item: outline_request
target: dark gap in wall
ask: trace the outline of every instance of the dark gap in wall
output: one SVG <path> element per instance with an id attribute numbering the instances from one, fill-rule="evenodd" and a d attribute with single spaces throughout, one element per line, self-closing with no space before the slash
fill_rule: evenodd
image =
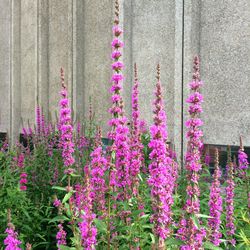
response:
<path id="1" fill-rule="evenodd" d="M 218 148 L 219 152 L 219 166 L 220 166 L 223 173 L 224 174 L 226 173 L 227 157 L 228 147 L 229 146 L 225 145 L 206 144 L 204 146 L 205 152 L 207 152 L 211 158 L 210 164 L 209 165 L 209 169 L 212 174 L 214 171 L 215 149 L 216 148 Z M 231 146 L 230 145 L 231 151 L 232 160 L 233 162 L 235 158 L 237 163 L 238 163 L 238 154 L 239 146 L 233 146 L 235 145 Z M 248 156 L 249 159 L 250 155 L 250 147 L 244 147 L 244 150 L 245 152 Z"/>

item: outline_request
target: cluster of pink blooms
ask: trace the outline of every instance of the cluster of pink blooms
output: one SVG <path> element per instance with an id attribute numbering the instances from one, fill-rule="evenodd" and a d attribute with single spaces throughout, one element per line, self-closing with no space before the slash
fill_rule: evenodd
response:
<path id="1" fill-rule="evenodd" d="M 226 233 L 229 240 L 229 243 L 233 245 L 234 246 L 236 242 L 233 236 L 235 232 L 234 217 L 234 192 L 235 184 L 233 178 L 233 163 L 231 162 L 229 162 L 228 167 L 227 179 L 226 196 L 226 229 L 227 229 Z"/>
<path id="2" fill-rule="evenodd" d="M 65 229 L 64 231 L 63 226 L 61 223 L 58 225 L 58 229 L 59 229 L 56 235 L 58 250 L 60 250 L 60 246 L 62 245 L 66 245 L 66 234 L 67 236 Z"/>
<path id="3" fill-rule="evenodd" d="M 64 73 L 63 69 L 61 69 L 61 73 L 62 89 L 60 93 L 62 98 L 61 97 L 60 104 L 60 114 L 59 129 L 61 134 L 60 139 L 60 145 L 62 148 L 62 155 L 65 167 L 69 167 L 73 165 L 75 161 L 73 155 L 74 151 L 73 134 L 73 128 L 71 120 L 71 110 L 69 107 L 69 102 L 67 94 L 67 90 L 65 85 L 64 82 Z"/>
<path id="4" fill-rule="evenodd" d="M 41 133 L 41 110 L 39 106 L 37 106 L 36 111 L 36 133 L 39 137 Z"/>
<path id="5" fill-rule="evenodd" d="M 96 216 L 93 212 L 93 206 L 92 189 L 89 176 L 90 175 L 89 171 L 89 167 L 88 164 L 85 168 L 85 182 L 86 180 L 84 193 L 83 208 L 84 212 L 80 217 L 82 221 L 80 222 L 79 223 L 79 228 L 81 233 L 82 245 L 86 250 L 92 250 L 94 246 L 96 243 L 97 229 L 93 224 L 93 222 Z"/>
<path id="6" fill-rule="evenodd" d="M 5 250 L 20 250 L 22 249 L 18 246 L 22 243 L 19 239 L 18 241 L 18 234 L 19 233 L 15 232 L 14 227 L 10 222 L 8 225 L 8 227 L 5 231 L 6 234 L 7 232 L 7 236 L 4 241 L 4 242 L 5 247 L 6 245 Z"/>
<path id="7" fill-rule="evenodd" d="M 130 170 L 131 186 L 133 194 L 136 195 L 138 194 L 138 188 L 139 184 L 138 175 L 140 172 L 143 162 L 143 158 L 142 153 L 143 145 L 141 141 L 140 121 L 139 116 L 138 97 L 139 93 L 138 89 L 139 85 L 137 74 L 137 68 L 135 63 L 135 80 L 132 92 L 132 130 L 131 134 L 130 151 Z"/>
<path id="8" fill-rule="evenodd" d="M 222 204 L 222 200 L 220 188 L 220 182 L 221 172 L 219 166 L 219 158 L 218 149 L 216 149 L 215 160 L 215 168 L 213 176 L 213 181 L 210 190 L 210 197 L 208 205 L 209 205 L 211 218 L 208 219 L 208 223 L 211 233 L 210 239 L 213 244 L 219 247 L 220 241 L 221 243 L 220 239 L 222 235 L 220 232 L 221 218 L 222 208 L 223 210 Z"/>
<path id="9" fill-rule="evenodd" d="M 248 157 L 246 153 L 244 152 L 244 148 L 242 144 L 242 140 L 241 138 L 240 148 L 238 152 L 238 158 L 239 170 L 239 174 L 244 177 L 246 175 L 246 171 L 248 168 L 249 163 L 248 161 Z"/>
<path id="10" fill-rule="evenodd" d="M 99 128 L 97 134 L 95 141 L 95 148 L 91 154 L 91 156 L 90 154 L 91 160 L 90 181 L 93 193 L 92 198 L 96 205 L 97 203 L 97 211 L 99 211 L 104 215 L 106 214 L 105 195 L 107 189 L 104 176 L 107 169 L 107 161 L 103 154 L 101 138 L 101 132 Z"/>
<path id="11" fill-rule="evenodd" d="M 202 138 L 203 134 L 199 127 L 203 125 L 203 123 L 199 116 L 202 111 L 201 103 L 203 102 L 203 97 L 200 93 L 199 90 L 203 83 L 200 81 L 199 66 L 199 61 L 198 57 L 195 57 L 194 62 L 194 67 L 193 80 L 189 85 L 192 92 L 189 97 L 186 101 L 190 104 L 189 109 L 190 118 L 185 124 L 188 130 L 186 134 L 186 137 L 188 141 L 188 146 L 186 156 L 186 163 L 185 165 L 187 172 L 188 185 L 186 190 L 188 198 L 186 202 L 185 209 L 189 217 L 186 222 L 185 225 L 186 228 L 181 228 L 177 231 L 181 238 L 185 237 L 186 245 L 182 246 L 181 250 L 192 249 L 198 249 L 202 247 L 202 242 L 205 235 L 205 230 L 197 228 L 193 221 L 192 216 L 198 214 L 200 210 L 200 204 L 199 200 L 200 192 L 198 184 L 199 178 L 199 172 L 202 168 L 201 159 L 201 151 L 203 147 Z"/>
<path id="12" fill-rule="evenodd" d="M 28 182 L 27 177 L 27 173 L 23 171 L 24 167 L 24 161 L 25 157 L 23 153 L 22 153 L 18 156 L 17 161 L 17 165 L 19 168 L 21 173 L 20 174 L 20 182 L 19 180 L 20 185 L 20 189 L 21 191 L 25 191 L 27 190 L 27 186 L 26 186 Z"/>
<path id="13" fill-rule="evenodd" d="M 170 226 L 172 223 L 172 213 L 171 208 L 173 201 L 174 178 L 172 174 L 172 160 L 169 154 L 167 143 L 167 136 L 166 114 L 164 110 L 161 85 L 160 80 L 160 69 L 158 64 L 157 68 L 158 72 L 156 90 L 155 94 L 156 98 L 154 102 L 154 124 L 150 127 L 151 139 L 149 143 L 149 148 L 152 150 L 149 156 L 151 160 L 149 167 L 149 172 L 150 176 L 148 182 L 148 183 L 151 188 L 151 194 L 153 214 L 151 220 L 154 224 L 154 230 L 155 234 L 159 237 L 159 243 L 164 240 L 169 236 L 170 232 Z"/>

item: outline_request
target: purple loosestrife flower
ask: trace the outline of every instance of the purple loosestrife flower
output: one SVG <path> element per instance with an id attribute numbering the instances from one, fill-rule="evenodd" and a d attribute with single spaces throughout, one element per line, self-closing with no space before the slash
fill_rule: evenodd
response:
<path id="1" fill-rule="evenodd" d="M 220 244 L 220 239 L 222 235 L 220 232 L 221 218 L 222 208 L 222 199 L 221 195 L 220 182 L 221 172 L 219 168 L 219 155 L 218 150 L 216 147 L 215 156 L 215 168 L 213 176 L 213 181 L 210 190 L 210 197 L 208 205 L 209 205 L 211 218 L 208 219 L 208 225 L 210 229 L 211 233 L 210 238 L 211 241 L 214 245 L 219 246 Z"/>
<path id="2" fill-rule="evenodd" d="M 85 185 L 85 189 L 84 191 L 85 195 L 84 206 L 83 204 L 84 213 L 80 216 L 82 220 L 79 224 L 79 228 L 81 233 L 82 245 L 86 250 L 93 250 L 96 243 L 97 230 L 95 226 L 94 227 L 93 222 L 96 216 L 95 215 L 92 210 L 93 210 L 93 199 L 91 193 L 92 188 L 91 185 L 88 166 L 86 166 L 85 169 L 85 181 L 86 181 Z"/>
<path id="3" fill-rule="evenodd" d="M 144 162 L 142 150 L 143 150 L 143 145 L 141 142 L 140 120 L 139 117 L 139 108 L 138 97 L 139 93 L 138 89 L 139 85 L 137 73 L 137 68 L 135 63 L 134 67 L 135 75 L 135 80 L 132 92 L 132 129 L 131 133 L 130 152 L 130 169 L 131 185 L 132 191 L 134 195 L 137 195 L 138 193 L 139 182 L 138 175 L 140 172 L 143 162 Z"/>
<path id="4" fill-rule="evenodd" d="M 73 135 L 73 128 L 71 120 L 71 110 L 69 106 L 69 102 L 67 94 L 67 90 L 66 87 L 64 83 L 64 72 L 62 68 L 61 69 L 61 79 L 62 89 L 60 93 L 61 94 L 60 107 L 60 122 L 59 126 L 60 132 L 60 141 L 62 149 L 62 155 L 64 164 L 67 168 L 73 165 L 75 161 L 73 157 L 74 150 Z"/>
<path id="5" fill-rule="evenodd" d="M 27 190 L 27 186 L 26 185 L 28 181 L 27 180 L 27 174 L 23 171 L 24 167 L 24 163 L 25 157 L 23 153 L 22 153 L 18 156 L 17 161 L 17 165 L 19 168 L 21 173 L 20 174 L 20 182 L 19 180 L 20 185 L 20 189 L 21 191 L 25 191 Z"/>
<path id="6" fill-rule="evenodd" d="M 44 137 L 45 135 L 46 130 L 45 117 L 43 111 L 41 113 L 41 133 Z"/>
<path id="7" fill-rule="evenodd" d="M 174 178 L 172 174 L 172 160 L 169 154 L 167 146 L 167 135 L 166 114 L 164 110 L 164 106 L 163 102 L 161 85 L 160 80 L 160 67 L 158 64 L 157 69 L 157 79 L 156 90 L 155 94 L 156 98 L 154 102 L 154 124 L 150 127 L 151 139 L 149 143 L 149 147 L 151 150 L 149 157 L 151 161 L 149 168 L 150 177 L 149 178 L 148 183 L 151 188 L 151 194 L 153 214 L 151 220 L 154 224 L 154 232 L 159 238 L 159 247 L 164 245 L 164 240 L 169 236 L 171 231 L 170 226 L 172 223 L 172 214 L 171 207 L 173 203 L 173 199 L 172 195 L 174 187 Z"/>
<path id="8" fill-rule="evenodd" d="M 202 111 L 201 103 L 203 102 L 203 97 L 200 93 L 200 86 L 202 86 L 202 82 L 200 80 L 199 65 L 199 61 L 198 57 L 195 57 L 194 62 L 194 67 L 193 80 L 189 85 L 192 92 L 187 100 L 187 103 L 190 103 L 189 110 L 190 118 L 185 124 L 188 130 L 186 136 L 188 143 L 187 151 L 185 159 L 186 160 L 185 165 L 187 173 L 188 186 L 187 187 L 187 199 L 185 207 L 184 207 L 188 216 L 186 223 L 186 229 L 179 229 L 178 232 L 181 236 L 181 232 L 185 232 L 186 244 L 182 247 L 190 247 L 188 248 L 181 248 L 184 249 L 199 249 L 202 247 L 202 243 L 205 231 L 196 227 L 193 221 L 192 217 L 199 213 L 200 209 L 200 204 L 199 200 L 200 192 L 198 184 L 199 178 L 199 172 L 202 168 L 201 159 L 201 150 L 203 147 L 202 138 L 203 134 L 199 127 L 203 125 L 203 122 L 199 118 L 199 116 Z"/>
<path id="9" fill-rule="evenodd" d="M 39 106 L 37 106 L 36 111 L 36 133 L 39 137 L 41 133 L 41 110 Z"/>
<path id="10" fill-rule="evenodd" d="M 249 163 L 248 161 L 248 157 L 246 153 L 245 154 L 244 149 L 242 141 L 242 137 L 240 137 L 240 148 L 238 152 L 238 156 L 239 170 L 238 168 L 240 176 L 245 177 L 246 175 L 246 171 L 248 168 Z"/>
<path id="11" fill-rule="evenodd" d="M 124 199 L 127 195 L 126 190 L 126 186 L 130 185 L 129 170 L 129 130 L 127 124 L 127 119 L 124 115 L 124 107 L 123 100 L 121 95 L 123 76 L 121 71 L 124 66 L 120 59 L 122 54 L 120 50 L 123 46 L 123 44 L 120 38 L 122 31 L 119 25 L 119 5 L 116 1 L 115 6 L 116 11 L 115 13 L 116 17 L 114 23 L 115 24 L 113 30 L 114 38 L 112 43 L 113 51 L 111 56 L 113 60 L 112 69 L 114 70 L 112 78 L 112 86 L 110 90 L 112 94 L 112 106 L 109 110 L 112 116 L 111 121 L 110 119 L 109 124 L 112 128 L 108 135 L 109 139 L 113 140 L 113 144 L 109 151 L 115 153 L 115 158 L 110 160 L 114 161 L 116 171 L 111 171 L 110 180 L 110 185 L 117 189 L 121 189 L 121 192 L 118 192 L 118 199 Z"/>
<path id="12" fill-rule="evenodd" d="M 60 222 L 60 224 L 58 224 L 58 229 L 59 229 L 56 235 L 58 250 L 60 250 L 60 246 L 62 245 L 66 245 L 66 234 L 67 236 L 65 229 L 64 231 L 63 226 Z"/>
<path id="13" fill-rule="evenodd" d="M 24 172 L 20 174 L 20 190 L 22 191 L 26 191 L 27 190 L 27 186 L 26 186 L 28 182 L 27 178 L 27 174 Z"/>
<path id="14" fill-rule="evenodd" d="M 5 250 L 20 250 L 22 249 L 18 246 L 22 243 L 19 239 L 18 241 L 18 234 L 15 230 L 14 226 L 10 223 L 9 222 L 8 227 L 5 231 L 6 234 L 7 232 L 7 236 L 4 241 L 4 242 L 5 247 L 6 245 Z"/>
<path id="15" fill-rule="evenodd" d="M 235 232 L 234 217 L 234 192 L 235 184 L 233 178 L 233 163 L 229 161 L 228 166 L 227 178 L 226 197 L 226 233 L 228 238 L 228 242 L 234 246 L 235 246 L 236 241 L 235 240 L 233 237 Z"/>
<path id="16" fill-rule="evenodd" d="M 101 212 L 103 216 L 104 215 L 106 214 L 106 208 L 105 193 L 107 189 L 105 181 L 105 172 L 107 168 L 107 161 L 103 154 L 101 138 L 101 131 L 99 127 L 97 133 L 95 140 L 95 147 L 94 151 L 90 154 L 91 159 L 90 181 L 93 193 L 93 201 L 95 202 L 97 211 Z"/>

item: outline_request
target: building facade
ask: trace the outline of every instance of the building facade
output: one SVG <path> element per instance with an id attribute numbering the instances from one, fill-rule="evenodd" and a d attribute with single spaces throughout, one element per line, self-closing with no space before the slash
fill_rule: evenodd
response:
<path id="1" fill-rule="evenodd" d="M 131 114 L 131 92 L 133 81 L 133 65 L 136 61 L 138 66 L 140 85 L 140 101 L 141 117 L 150 124 L 152 120 L 152 104 L 155 83 L 156 63 L 161 63 L 161 78 L 168 117 L 169 137 L 179 156 L 183 154 L 185 142 L 185 129 L 183 124 L 187 117 L 187 107 L 185 103 L 188 93 L 187 85 L 192 76 L 192 62 L 194 55 L 199 55 L 201 62 L 201 74 L 204 84 L 202 91 L 205 100 L 203 117 L 204 123 L 204 140 L 205 144 L 239 145 L 239 135 L 243 136 L 244 145 L 250 146 L 250 1 L 246 0 L 237 1 L 231 0 L 120 0 L 120 12 L 124 34 L 123 39 L 125 44 L 123 60 L 125 64 L 124 96 L 127 116 Z M 114 4 L 112 0 L 0 0 L 0 7 L 0 97 L 0 132 L 8 134 L 14 143 L 23 126 L 35 123 L 35 106 L 41 106 L 47 118 L 55 120 L 59 97 L 60 83 L 60 67 L 65 67 L 66 79 L 75 119 L 83 121 L 88 111 L 90 96 L 96 119 L 106 131 L 109 117 L 110 97 L 111 58 L 110 60 Z"/>

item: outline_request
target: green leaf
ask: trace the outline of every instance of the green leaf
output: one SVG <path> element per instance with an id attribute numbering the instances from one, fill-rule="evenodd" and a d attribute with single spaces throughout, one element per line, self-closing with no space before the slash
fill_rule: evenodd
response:
<path id="1" fill-rule="evenodd" d="M 73 192 L 68 192 L 64 197 L 62 201 L 63 204 L 68 201 L 73 194 Z"/>
<path id="2" fill-rule="evenodd" d="M 166 243 L 167 246 L 175 245 L 179 246 L 183 244 L 183 242 L 179 239 L 171 238 L 167 240 Z"/>
<path id="3" fill-rule="evenodd" d="M 195 215 L 199 218 L 213 218 L 213 217 L 203 214 L 197 214 Z"/>
<path id="4" fill-rule="evenodd" d="M 154 234 L 150 233 L 149 234 L 151 238 L 151 243 L 154 244 L 155 244 L 155 238 Z"/>
<path id="5" fill-rule="evenodd" d="M 66 191 L 66 188 L 64 187 L 57 186 L 53 186 L 52 189 L 61 190 L 62 191 Z"/>
<path id="6" fill-rule="evenodd" d="M 138 176 L 141 182 L 143 182 L 143 178 L 142 178 L 141 174 L 138 174 Z"/>
<path id="7" fill-rule="evenodd" d="M 98 219 L 94 219 L 94 222 L 97 228 L 98 232 L 106 233 L 107 231 L 107 226 L 103 221 Z"/>
<path id="8" fill-rule="evenodd" d="M 193 221 L 194 225 L 198 228 L 200 228 L 200 226 L 198 218 L 197 219 L 196 215 L 192 216 L 191 218 Z"/>
<path id="9" fill-rule="evenodd" d="M 115 151 L 112 151 L 111 155 L 111 159 L 114 160 L 115 160 Z"/>
<path id="10" fill-rule="evenodd" d="M 82 176 L 72 173 L 71 172 L 70 176 L 75 177 L 80 177 Z"/>
<path id="11" fill-rule="evenodd" d="M 62 245 L 60 245 L 59 249 L 62 250 L 76 250 L 76 248 L 74 247 L 70 247 Z"/>
<path id="12" fill-rule="evenodd" d="M 223 249 L 217 246 L 216 246 L 210 242 L 205 242 L 204 245 L 205 249 L 216 250 L 223 250 Z"/>
<path id="13" fill-rule="evenodd" d="M 60 221 L 70 221 L 68 220 L 70 219 L 65 216 L 56 216 L 56 217 L 50 220 L 49 223 Z"/>

